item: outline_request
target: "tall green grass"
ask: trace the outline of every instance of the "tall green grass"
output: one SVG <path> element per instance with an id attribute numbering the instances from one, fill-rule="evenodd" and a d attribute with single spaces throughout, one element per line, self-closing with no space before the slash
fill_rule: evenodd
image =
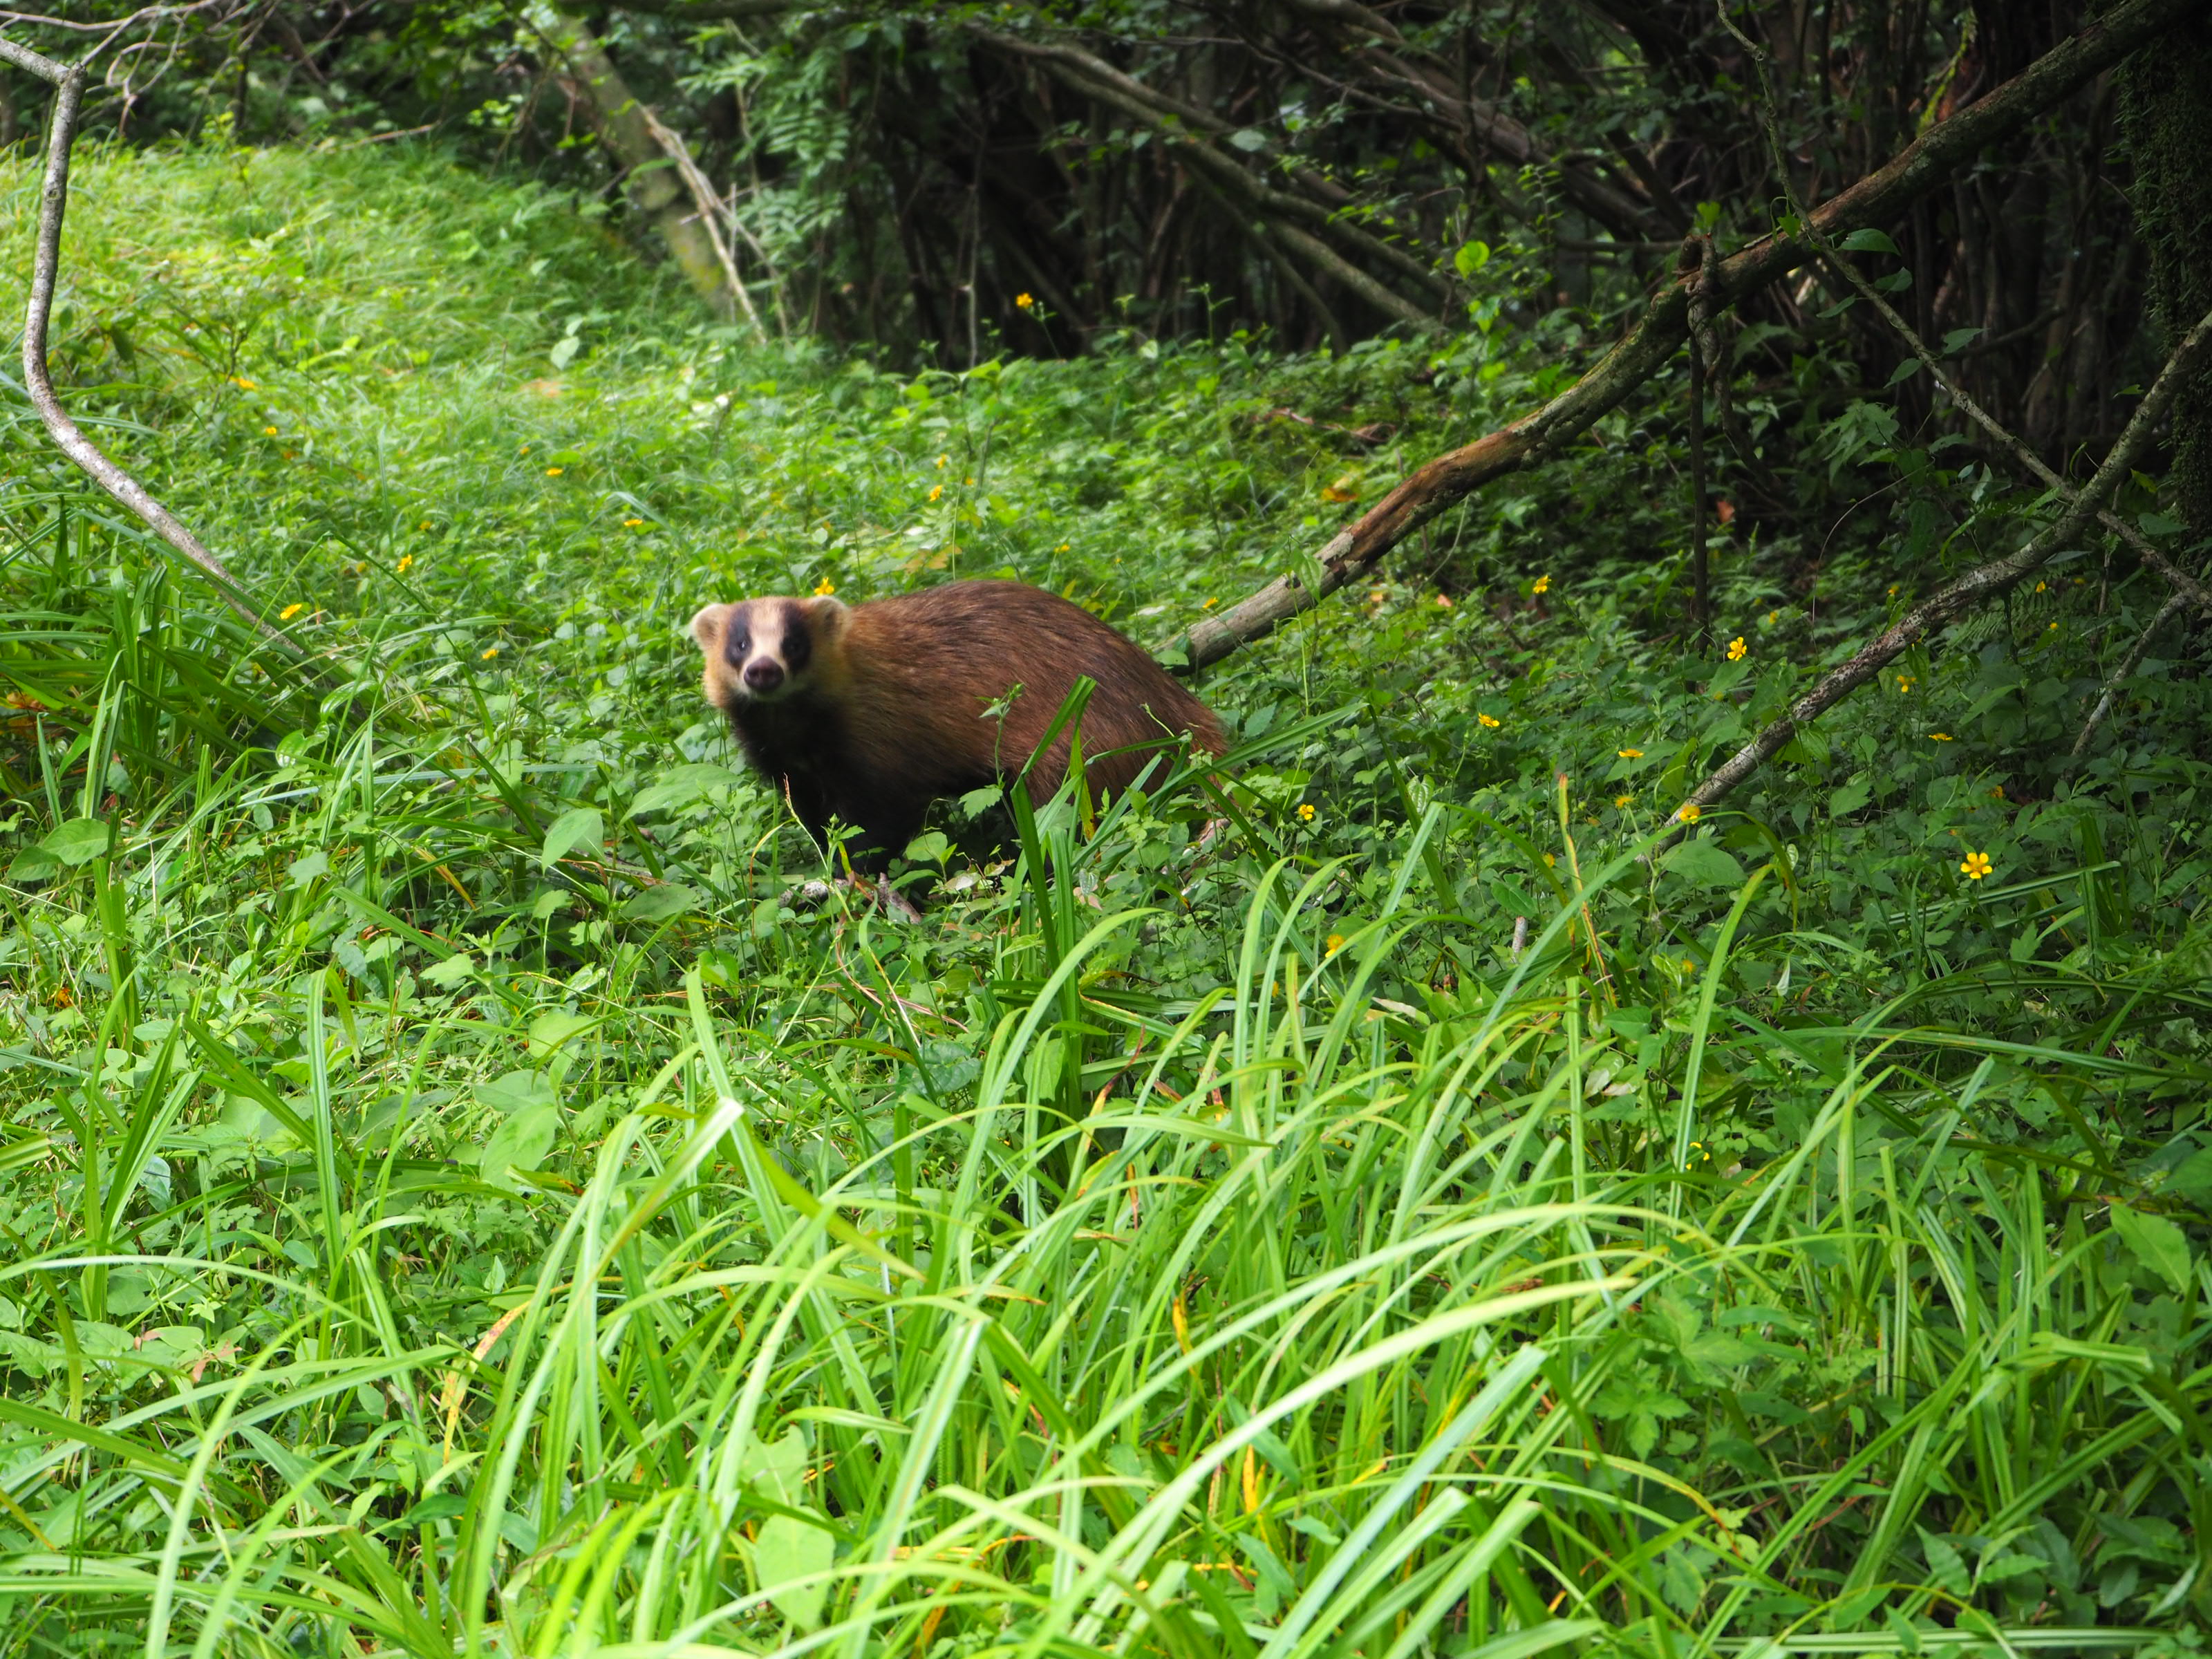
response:
<path id="1" fill-rule="evenodd" d="M 793 354 L 768 361 L 668 305 L 560 204 L 403 156 L 191 154 L 100 162 L 72 219 L 71 395 L 246 572 L 311 610 L 335 694 L 262 663 L 142 540 L 52 470 L 15 409 L 3 434 L 9 878 L 0 888 L 0 1653 L 1483 1655 L 2189 1651 L 2205 1614 L 2212 1464 L 2202 866 L 2185 805 L 2069 793 L 2014 812 L 1954 762 L 1896 761 L 1890 802 L 1790 825 L 1802 772 L 1750 817 L 1661 854 L 1668 781 L 1723 733 L 1595 586 L 1559 618 L 1389 587 L 1357 620 L 1321 619 L 1205 688 L 1238 734 L 1229 780 L 1115 804 L 1024 803 L 996 850 L 954 810 L 909 854 L 924 922 L 790 900 L 821 860 L 732 760 L 691 692 L 681 621 L 701 598 L 831 580 L 848 592 L 1004 568 L 1073 590 L 1132 625 L 1242 581 L 1344 465 L 1243 416 L 1277 400 L 1401 386 L 1390 363 L 1279 363 L 1250 345 L 911 380 Z M 1481 660 L 1537 627 L 1555 658 L 1500 688 Z M 1894 696 L 1836 739 L 1907 746 Z M 161 293 L 143 257 L 152 223 L 188 256 Z M 2003 852 L 1986 887 L 1948 876 L 1966 843 Z M 1382 706 L 1401 671 L 1435 720 Z"/>

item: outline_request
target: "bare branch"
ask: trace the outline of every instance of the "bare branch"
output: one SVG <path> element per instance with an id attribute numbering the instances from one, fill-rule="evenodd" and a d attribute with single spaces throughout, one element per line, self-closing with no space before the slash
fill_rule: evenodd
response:
<path id="1" fill-rule="evenodd" d="M 2094 708 L 2085 722 L 2069 755 L 2077 760 L 2085 753 L 2093 737 L 2114 707 L 2121 687 L 2135 672 L 2147 653 L 2154 635 L 2190 601 L 2188 594 L 2178 590 L 2172 592 L 2109 678 Z"/>
<path id="2" fill-rule="evenodd" d="M 66 209 L 70 161 L 86 81 L 85 65 L 65 66 L 1 38 L 0 58 L 56 85 L 32 281 L 23 332 L 22 357 L 26 392 L 57 447 L 109 494 L 140 518 L 202 574 L 231 610 L 296 659 L 307 654 L 295 641 L 266 621 L 248 592 L 208 549 L 128 473 L 91 442 L 62 407 L 51 380 L 46 359 L 50 315 L 58 283 L 60 234 Z"/>
<path id="3" fill-rule="evenodd" d="M 717 198 L 680 135 L 666 125 L 649 106 L 639 106 L 647 130 L 670 159 L 690 194 L 702 224 L 726 278 L 729 289 L 759 340 L 765 343 L 769 337 L 738 271 L 720 224 L 720 206 Z"/>
<path id="4" fill-rule="evenodd" d="M 1799 729 L 1866 683 L 1910 647 L 1976 605 L 2006 592 L 2044 564 L 2086 529 L 2096 515 L 2096 506 L 2124 480 L 2143 453 L 2178 390 L 2212 355 L 2212 313 L 2207 313 L 2177 348 L 2098 472 L 2060 517 L 2014 554 L 1975 567 L 1908 611 L 1905 617 L 1828 674 L 1691 792 L 1686 803 L 1702 811 L 1718 801 L 1781 749 Z"/>
<path id="5" fill-rule="evenodd" d="M 1672 282 L 1652 299 L 1638 325 L 1580 380 L 1537 410 L 1420 468 L 1320 550 L 1316 585 L 1292 574 L 1279 578 L 1220 615 L 1197 622 L 1169 653 L 1179 669 L 1197 670 L 1220 659 L 1362 575 L 1407 535 L 1487 482 L 1547 459 L 1661 370 L 1689 333 L 1689 294 Z M 1990 146 L 2014 132 L 2158 33 L 2202 0 L 2126 0 L 1985 96 L 1933 126 L 1881 167 L 1823 204 L 1815 216 L 1820 230 L 1831 236 L 1893 219 Z M 1715 313 L 1798 267 L 1814 250 L 1805 236 L 1775 233 L 1711 266 Z"/>

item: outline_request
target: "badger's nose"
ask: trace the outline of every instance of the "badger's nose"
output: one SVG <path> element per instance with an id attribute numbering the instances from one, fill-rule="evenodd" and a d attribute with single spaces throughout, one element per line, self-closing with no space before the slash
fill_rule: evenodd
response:
<path id="1" fill-rule="evenodd" d="M 748 690 L 757 693 L 770 692 L 778 688 L 785 680 L 785 672 L 780 663 L 763 658 L 748 664 L 744 672 L 744 679 Z"/>

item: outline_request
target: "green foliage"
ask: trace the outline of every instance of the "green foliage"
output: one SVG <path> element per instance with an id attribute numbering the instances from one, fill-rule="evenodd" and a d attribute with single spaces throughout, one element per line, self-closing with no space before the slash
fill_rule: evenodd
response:
<path id="1" fill-rule="evenodd" d="M 1668 442 L 1626 409 L 1553 471 L 1524 475 L 1203 686 L 1238 746 L 1224 777 L 1114 804 L 1017 802 L 1011 839 L 949 804 L 900 874 L 929 908 L 919 926 L 802 890 L 825 865 L 698 704 L 685 619 L 705 599 L 1008 573 L 1067 592 L 1149 641 L 1283 568 L 1413 464 L 1559 388 L 1574 340 L 1476 331 L 1445 347 L 1285 360 L 1246 338 L 906 377 L 703 325 L 544 194 L 491 187 L 402 154 L 106 157 L 84 169 L 58 349 L 71 405 L 325 651 L 324 692 L 250 646 L 4 409 L 5 933 L 0 933 L 0 1653 L 126 1644 L 149 1652 L 760 1651 L 809 1639 L 883 1652 L 1706 1653 L 1812 1636 L 1853 1651 L 2196 1644 L 2212 1531 L 2204 711 L 2156 657 L 2127 686 L 2118 738 L 2078 773 L 2055 762 L 2143 601 L 2078 562 L 1806 732 L 1736 807 L 1665 846 L 1685 788 L 1897 605 L 1867 565 L 1883 538 L 1911 536 L 1927 580 L 2012 533 L 2033 506 L 1900 439 L 1825 361 L 1755 422 L 1802 421 L 1814 465 L 1789 489 L 1888 489 L 1798 590 L 1804 547 L 1716 537 L 1725 631 L 1703 659 L 1678 637 L 1680 521 Z"/>

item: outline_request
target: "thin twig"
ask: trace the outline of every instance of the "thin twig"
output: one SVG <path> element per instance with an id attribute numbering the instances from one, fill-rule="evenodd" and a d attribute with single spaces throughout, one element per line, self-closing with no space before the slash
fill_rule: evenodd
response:
<path id="1" fill-rule="evenodd" d="M 691 195 L 701 222 L 734 296 L 759 340 L 765 343 L 769 337 L 736 265 L 729 245 L 721 232 L 720 199 L 696 164 L 682 137 L 665 125 L 651 107 L 641 104 L 638 106 L 649 132 L 667 155 Z"/>
<path id="2" fill-rule="evenodd" d="M 2147 653 L 2153 639 L 2160 628 L 2190 601 L 2188 594 L 2178 590 L 2172 592 L 2110 677 L 2098 701 L 2083 726 L 2069 755 L 2077 760 L 2083 755 L 2099 727 L 2112 710 L 2121 687 L 2134 673 Z"/>
<path id="3" fill-rule="evenodd" d="M 2018 551 L 1970 569 L 1922 604 L 1827 675 L 1690 793 L 1684 805 L 1687 821 L 1723 798 L 1785 745 L 1796 731 L 1879 674 L 1882 668 L 1933 630 L 1986 599 L 2003 593 L 2050 560 L 2096 517 L 2097 503 L 2124 480 L 2145 449 L 2180 386 L 2212 355 L 2212 313 L 2208 313 L 2180 343 L 2092 481 L 2075 496 L 2067 512 Z"/>
<path id="4" fill-rule="evenodd" d="M 229 608 L 296 660 L 307 655 L 295 641 L 267 622 L 246 590 L 209 550 L 130 475 L 90 441 L 61 406 L 46 362 L 50 313 L 58 283 L 60 234 L 66 208 L 70 161 L 86 81 L 85 65 L 65 66 L 4 39 L 0 39 L 0 58 L 56 86 L 33 275 L 23 332 L 22 357 L 26 392 L 57 447 L 114 498 L 132 511 L 204 574 Z"/>

